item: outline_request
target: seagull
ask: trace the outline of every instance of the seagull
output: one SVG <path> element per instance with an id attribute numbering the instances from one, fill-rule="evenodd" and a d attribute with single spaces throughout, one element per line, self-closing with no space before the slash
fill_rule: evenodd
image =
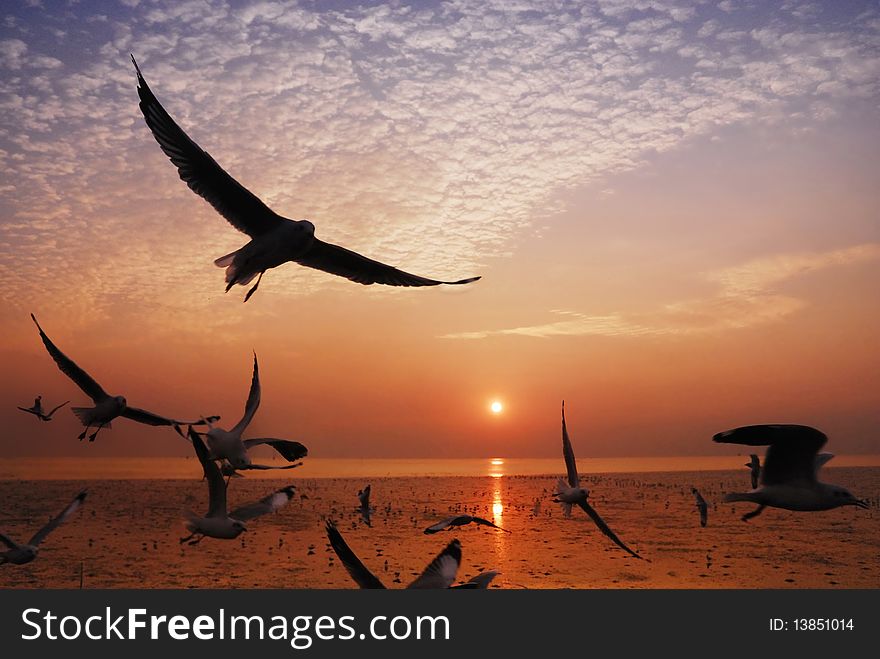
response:
<path id="1" fill-rule="evenodd" d="M 87 490 L 82 490 L 61 513 L 52 519 L 44 526 L 25 544 L 20 545 L 2 533 L 0 533 L 0 541 L 7 546 L 8 550 L 0 552 L 0 565 L 7 562 L 18 565 L 28 563 L 36 558 L 39 551 L 39 545 L 50 533 L 69 518 L 83 502 L 87 495 Z"/>
<path id="2" fill-rule="evenodd" d="M 204 425 L 205 420 L 190 422 L 163 417 L 145 410 L 129 406 L 124 396 L 110 396 L 93 378 L 59 350 L 44 332 L 34 315 L 30 315 L 36 325 L 43 343 L 60 370 L 72 380 L 85 393 L 95 402 L 94 407 L 71 407 L 72 411 L 86 428 L 78 437 L 79 440 L 84 440 L 90 428 L 95 427 L 95 431 L 89 436 L 89 441 L 94 441 L 99 432 L 104 428 L 111 428 L 111 421 L 119 416 L 144 424 L 154 426 L 172 426 L 180 433 L 180 425 Z"/>
<path id="3" fill-rule="evenodd" d="M 708 505 L 706 501 L 695 487 L 692 487 L 692 492 L 695 498 L 696 506 L 700 513 L 700 523 L 702 527 L 706 527 L 707 523 Z"/>
<path id="4" fill-rule="evenodd" d="M 504 529 L 490 521 L 482 518 L 466 514 L 462 514 L 447 518 L 428 527 L 424 531 L 425 534 L 432 534 L 458 526 L 463 526 L 472 523 L 492 527 L 510 533 L 510 531 Z"/>
<path id="5" fill-rule="evenodd" d="M 474 282 L 481 277 L 472 277 L 455 281 L 443 281 L 417 276 L 368 258 L 340 246 L 324 242 L 316 238 L 314 225 L 306 220 L 291 220 L 278 215 L 227 173 L 181 129 L 158 101 L 145 81 L 133 56 L 138 84 L 139 106 L 154 137 L 165 154 L 177 168 L 180 178 L 197 194 L 202 197 L 236 229 L 250 236 L 251 241 L 236 251 L 215 260 L 215 265 L 226 269 L 226 292 L 235 284 L 243 286 L 258 278 L 244 298 L 245 303 L 257 289 L 265 271 L 291 261 L 366 285 L 375 283 L 393 286 L 417 287 L 443 284 L 458 285 Z"/>
<path id="6" fill-rule="evenodd" d="M 41 420 L 46 422 L 51 421 L 55 412 L 62 407 L 68 404 L 71 401 L 66 401 L 60 404 L 47 413 L 44 412 L 40 395 L 38 395 L 35 400 L 33 406 L 28 408 L 18 407 L 19 410 L 32 414 Z"/>
<path id="7" fill-rule="evenodd" d="M 360 502 L 359 511 L 364 521 L 368 527 L 371 527 L 371 522 L 370 517 L 372 510 L 369 502 L 371 490 L 371 485 L 367 484 L 363 490 L 359 490 L 357 495 Z"/>
<path id="8" fill-rule="evenodd" d="M 252 380 L 243 416 L 239 422 L 230 430 L 214 427 L 211 419 L 204 420 L 209 429 L 205 435 L 212 460 L 224 460 L 223 475 L 230 475 L 237 470 L 245 470 L 288 469 L 299 466 L 299 464 L 280 466 L 258 465 L 253 464 L 248 451 L 255 446 L 264 444 L 270 446 L 289 462 L 295 462 L 306 456 L 308 452 L 304 445 L 296 441 L 270 438 L 241 439 L 243 433 L 252 420 L 259 407 L 261 399 L 261 390 L 257 357 L 254 353 Z"/>
<path id="9" fill-rule="evenodd" d="M 805 425 L 772 424 L 746 426 L 719 433 L 712 438 L 715 442 L 757 446 L 768 445 L 759 486 L 749 492 L 727 494 L 725 502 L 750 501 L 760 505 L 757 509 L 743 516 L 744 522 L 758 515 L 768 506 L 797 511 L 821 511 L 848 505 L 868 508 L 868 503 L 855 497 L 845 488 L 817 481 L 818 470 L 834 456 L 829 453 L 817 453 L 827 441 L 826 435 L 817 429 Z"/>
<path id="10" fill-rule="evenodd" d="M 750 461 L 744 465 L 750 469 L 751 483 L 752 489 L 756 489 L 758 487 L 760 472 L 760 461 L 757 454 L 750 454 Z"/>
<path id="11" fill-rule="evenodd" d="M 580 486 L 580 480 L 572 447 L 567 431 L 564 412 L 564 400 L 562 406 L 562 439 L 563 453 L 567 470 L 567 483 L 563 478 L 558 478 L 557 489 L 554 501 L 564 504 L 570 512 L 571 504 L 576 504 L 582 508 L 602 532 L 617 545 L 637 559 L 642 559 L 642 557 L 622 542 L 587 501 L 589 494 L 587 489 Z"/>
<path id="12" fill-rule="evenodd" d="M 461 560 L 462 555 L 460 542 L 455 538 L 437 556 L 413 582 L 408 585 L 406 589 L 445 589 L 450 588 L 456 576 Z M 360 560 L 347 544 L 333 522 L 328 520 L 326 524 L 327 537 L 333 549 L 352 578 L 361 589 L 386 589 L 382 583 Z"/>
<path id="13" fill-rule="evenodd" d="M 238 508 L 227 514 L 226 496 L 227 484 L 217 465 L 209 456 L 208 450 L 200 436 L 190 427 L 189 436 L 194 446 L 196 454 L 204 470 L 204 477 L 208 481 L 209 493 L 209 509 L 204 518 L 189 512 L 186 527 L 191 535 L 180 539 L 180 544 L 187 543 L 191 545 L 197 544 L 206 536 L 221 539 L 234 539 L 247 529 L 245 522 L 260 516 L 276 511 L 288 503 L 294 495 L 295 488 L 291 486 L 283 487 L 256 502 Z"/>

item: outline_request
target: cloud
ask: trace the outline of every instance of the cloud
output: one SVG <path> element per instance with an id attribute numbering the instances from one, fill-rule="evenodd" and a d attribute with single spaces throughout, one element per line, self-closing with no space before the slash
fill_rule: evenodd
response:
<path id="1" fill-rule="evenodd" d="M 706 273 L 703 278 L 717 285 L 718 290 L 711 297 L 675 302 L 645 313 L 592 315 L 571 311 L 554 310 L 549 313 L 561 319 L 542 324 L 501 329 L 452 333 L 440 337 L 451 339 L 481 339 L 493 336 L 524 336 L 540 338 L 593 335 L 612 336 L 685 335 L 739 329 L 782 320 L 806 306 L 805 300 L 780 293 L 777 286 L 795 278 L 836 266 L 852 265 L 880 259 L 880 243 L 870 243 L 822 253 L 788 254 L 754 260 L 741 265 Z"/>
<path id="2" fill-rule="evenodd" d="M 559 209 L 559 192 L 641 165 L 646 153 L 665 151 L 731 122 L 780 121 L 807 108 L 820 119 L 854 98 L 874 98 L 880 78 L 880 23 L 873 8 L 857 20 L 842 14 L 832 22 L 740 7 L 735 20 L 685 1 L 607 0 L 594 7 L 576 2 L 516 3 L 457 0 L 434 5 L 380 4 L 327 9 L 264 1 L 231 6 L 218 0 L 127 4 L 101 14 L 107 21 L 94 22 L 87 7 L 50 8 L 8 23 L 9 37 L 0 42 L 0 66 L 16 74 L 0 77 L 0 243 L 11 246 L 0 255 L 1 301 L 13 306 L 35 289 L 66 304 L 105 313 L 111 305 L 159 298 L 197 306 L 222 289 L 222 276 L 210 262 L 246 241 L 185 187 L 153 141 L 139 115 L 128 53 L 134 51 L 156 94 L 182 126 L 236 178 L 283 215 L 314 220 L 322 237 L 430 276 L 449 277 L 473 274 L 491 258 L 504 254 Z M 281 296 L 294 296 L 345 283 L 289 266 L 270 273 Z M 62 27 L 67 35 L 60 45 L 54 35 Z"/>

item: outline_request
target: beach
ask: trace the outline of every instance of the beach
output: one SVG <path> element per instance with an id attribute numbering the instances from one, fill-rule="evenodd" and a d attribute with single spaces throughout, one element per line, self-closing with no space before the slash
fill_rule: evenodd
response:
<path id="1" fill-rule="evenodd" d="M 872 504 L 869 510 L 847 507 L 825 512 L 798 513 L 770 508 L 748 523 L 739 518 L 754 505 L 722 503 L 723 493 L 748 490 L 748 470 L 606 473 L 585 476 L 582 484 L 590 489 L 590 502 L 621 539 L 646 559 L 636 560 L 611 543 L 577 507 L 568 520 L 551 498 L 558 474 L 530 475 L 347 477 L 304 478 L 294 469 L 281 478 L 240 478 L 232 480 L 228 495 L 230 508 L 258 499 L 287 484 L 297 487 L 293 501 L 276 513 L 253 520 L 240 538 L 225 541 L 206 538 L 196 546 L 182 545 L 184 510 L 205 514 L 208 490 L 191 463 L 192 477 L 168 479 L 143 478 L 88 480 L 0 480 L 0 530 L 22 543 L 83 488 L 89 489 L 84 507 L 45 541 L 36 560 L 24 566 L 0 565 L 0 588 L 351 588 L 356 586 L 328 545 L 323 520 L 333 519 L 352 549 L 389 589 L 406 587 L 453 537 L 461 540 L 463 557 L 457 580 L 463 581 L 485 569 L 500 570 L 492 588 L 880 588 L 880 515 L 880 467 L 829 467 L 822 471 L 823 480 L 843 485 Z M 422 529 L 445 517 L 464 512 L 487 518 L 510 532 L 472 525 L 426 536 Z M 372 529 L 360 519 L 356 493 L 369 481 L 372 486 Z M 708 525 L 702 529 L 691 488 L 696 486 L 709 503 Z"/>

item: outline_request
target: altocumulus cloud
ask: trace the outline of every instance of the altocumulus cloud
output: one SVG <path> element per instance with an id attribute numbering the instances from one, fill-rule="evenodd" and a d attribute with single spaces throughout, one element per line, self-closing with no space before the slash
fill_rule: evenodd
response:
<path id="1" fill-rule="evenodd" d="M 741 265 L 705 273 L 705 279 L 717 285 L 717 291 L 709 297 L 669 303 L 649 313 L 594 315 L 565 310 L 554 310 L 549 312 L 560 319 L 551 322 L 528 326 L 447 334 L 441 338 L 460 339 L 477 339 L 507 335 L 546 338 L 557 336 L 603 335 L 608 336 L 684 335 L 742 328 L 780 320 L 803 308 L 807 304 L 804 300 L 780 293 L 777 287 L 794 278 L 832 267 L 857 264 L 880 259 L 880 244 L 871 243 L 821 253 L 787 254 L 753 260 Z"/>
<path id="2" fill-rule="evenodd" d="M 241 182 L 285 216 L 313 218 L 324 237 L 421 273 L 440 276 L 477 269 L 489 256 L 506 254 L 555 211 L 559 191 L 638 165 L 646 152 L 665 150 L 731 122 L 773 121 L 792 112 L 819 121 L 851 98 L 875 97 L 880 76 L 880 19 L 875 5 L 820 8 L 817 12 L 793 2 L 775 9 L 653 0 L 611 0 L 594 3 L 470 1 L 375 4 L 323 10 L 320 2 L 304 7 L 285 2 L 226 3 L 215 0 L 138 2 L 128 0 L 118 5 L 4 6 L 0 42 L 0 278 L 0 299 L 13 306 L 35 288 L 50 296 L 77 289 L 80 295 L 59 297 L 59 305 L 100 313 L 107 304 L 160 297 L 198 308 L 204 298 L 194 293 L 218 290 L 218 275 L 209 262 L 245 241 L 185 188 L 153 142 L 139 115 L 128 51 L 134 52 L 160 99 L 192 136 Z M 297 295 L 342 282 L 290 267 L 275 274 L 277 295 Z M 573 316 L 562 323 L 599 322 Z M 602 326 L 628 323 L 607 317 Z"/>

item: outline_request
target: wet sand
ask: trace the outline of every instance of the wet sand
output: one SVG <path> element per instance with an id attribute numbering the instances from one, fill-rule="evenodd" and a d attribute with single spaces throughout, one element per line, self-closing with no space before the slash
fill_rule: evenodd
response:
<path id="1" fill-rule="evenodd" d="M 369 529 L 359 518 L 356 493 L 367 481 L 353 478 L 234 479 L 229 490 L 230 508 L 257 499 L 289 482 L 297 486 L 297 497 L 278 513 L 249 522 L 249 531 L 231 542 L 207 538 L 196 547 L 178 544 L 183 534 L 182 510 L 206 511 L 208 486 L 198 480 L 0 481 L 0 530 L 19 541 L 24 541 L 85 486 L 90 494 L 81 511 L 46 539 L 36 560 L 24 566 L 0 565 L 0 588 L 78 588 L 81 578 L 85 588 L 351 588 L 354 584 L 327 544 L 322 520 L 332 517 L 359 558 L 390 588 L 406 586 L 454 536 L 462 542 L 463 557 L 460 581 L 488 568 L 502 571 L 492 587 L 520 588 L 880 588 L 880 469 L 871 466 L 823 469 L 824 480 L 846 486 L 872 504 L 868 511 L 850 507 L 819 513 L 799 513 L 770 509 L 747 524 L 739 519 L 753 505 L 720 503 L 724 492 L 748 490 L 748 471 L 640 473 L 594 475 L 585 479 L 592 504 L 621 538 L 650 561 L 635 560 L 613 545 L 577 508 L 568 520 L 550 499 L 556 476 L 373 478 L 372 483 L 373 526 Z M 483 516 L 510 530 L 511 534 L 473 525 L 427 536 L 422 529 L 444 517 L 461 511 Z M 709 525 L 701 529 L 691 490 L 695 485 L 709 502 Z M 540 511 L 534 515 L 535 499 L 541 499 Z"/>

